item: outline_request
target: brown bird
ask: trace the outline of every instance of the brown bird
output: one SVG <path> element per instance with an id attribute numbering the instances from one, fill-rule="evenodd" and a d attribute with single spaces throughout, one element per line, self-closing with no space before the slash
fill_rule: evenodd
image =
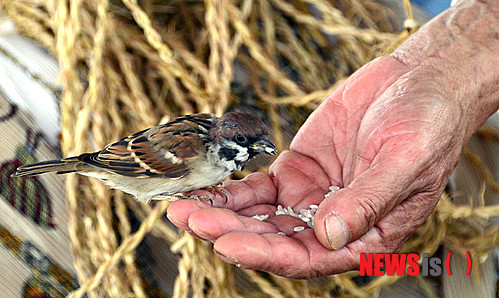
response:
<path id="1" fill-rule="evenodd" d="M 236 170 L 241 170 L 251 158 L 260 153 L 276 155 L 277 150 L 270 140 L 265 126 L 261 120 L 254 116 L 243 112 L 230 112 L 218 118 L 211 114 L 202 113 L 183 116 L 177 118 L 168 123 L 143 130 L 106 146 L 103 150 L 92 153 L 84 153 L 80 155 L 59 160 L 46 161 L 19 167 L 13 176 L 36 175 L 54 171 L 58 174 L 75 173 L 99 179 L 111 187 L 133 195 L 140 201 L 148 202 L 155 197 L 187 192 L 216 185 Z"/>

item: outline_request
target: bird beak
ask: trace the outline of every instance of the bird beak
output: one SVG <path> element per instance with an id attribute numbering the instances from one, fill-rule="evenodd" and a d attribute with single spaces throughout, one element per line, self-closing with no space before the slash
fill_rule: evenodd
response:
<path id="1" fill-rule="evenodd" d="M 277 150 L 270 140 L 266 139 L 262 139 L 254 143 L 250 146 L 255 152 L 259 153 L 263 153 L 274 156 L 277 155 Z"/>

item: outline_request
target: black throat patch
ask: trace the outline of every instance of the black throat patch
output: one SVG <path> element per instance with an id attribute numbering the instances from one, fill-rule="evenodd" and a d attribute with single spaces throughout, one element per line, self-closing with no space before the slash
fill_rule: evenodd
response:
<path id="1" fill-rule="evenodd" d="M 220 147 L 218 154 L 220 158 L 221 159 L 230 160 L 234 160 L 237 155 L 238 151 L 237 149 L 222 147 L 221 149 Z"/>

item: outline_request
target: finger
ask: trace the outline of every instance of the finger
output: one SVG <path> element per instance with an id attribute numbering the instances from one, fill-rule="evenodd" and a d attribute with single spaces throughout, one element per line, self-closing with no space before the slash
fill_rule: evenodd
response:
<path id="1" fill-rule="evenodd" d="M 214 203 L 214 207 L 222 207 L 237 210 L 257 204 L 268 202 L 272 205 L 275 201 L 276 195 L 276 189 L 269 175 L 262 173 L 254 173 L 239 181 L 228 181 L 223 184 L 228 198 L 227 204 L 221 204 L 224 200 L 222 196 L 218 193 Z M 191 230 L 188 226 L 188 220 L 190 215 L 198 210 L 210 207 L 208 203 L 201 201 L 183 199 L 172 202 L 168 209 L 167 216 L 173 224 L 182 229 L 187 230 Z M 188 194 L 201 196 L 205 195 L 212 196 L 211 192 L 204 190 L 200 190 Z"/>
<path id="2" fill-rule="evenodd" d="M 188 224 L 188 219 L 191 214 L 197 211 L 205 208 L 209 208 L 209 205 L 200 201 L 188 199 L 182 199 L 172 202 L 168 207 L 167 214 L 167 218 L 176 226 L 181 229 L 188 231 L 190 231 Z"/>
<path id="3" fill-rule="evenodd" d="M 368 250 L 368 252 L 384 252 L 391 253 L 399 251 L 407 239 L 416 229 L 420 227 L 433 211 L 441 194 L 435 193 L 418 193 L 399 204 L 389 213 L 375 225 L 375 229 L 371 229 L 366 236 L 359 239 L 366 243 L 365 247 L 358 251 Z M 428 239 L 433 235 L 427 235 Z M 368 235 L 372 230 L 372 234 Z"/>
<path id="4" fill-rule="evenodd" d="M 234 232 L 226 234 L 218 239 L 214 245 L 214 249 L 219 256 L 227 262 L 238 265 L 244 268 L 266 271 L 279 275 L 294 278 L 309 278 L 339 273 L 360 268 L 360 253 L 392 253 L 398 251 L 410 234 L 420 226 L 431 212 L 438 201 L 438 195 L 430 195 L 422 193 L 414 196 L 404 201 L 359 239 L 336 251 L 331 251 L 325 248 L 317 239 L 312 230 L 307 230 L 294 234 L 290 237 L 271 234 L 260 235 L 248 232 Z M 426 208 L 423 203 L 430 204 L 430 208 Z"/>
<path id="5" fill-rule="evenodd" d="M 250 206 L 250 207 L 242 209 L 237 212 L 240 216 L 241 215 L 249 217 L 252 217 L 256 215 L 267 215 L 271 216 L 275 215 L 276 207 L 275 205 L 264 204 L 260 204 L 258 205 Z"/>
<path id="6" fill-rule="evenodd" d="M 202 209 L 196 212 L 192 213 L 188 220 L 188 225 L 190 229 L 203 239 L 212 241 L 227 233 L 234 231 L 248 231 L 261 234 L 264 233 L 276 233 L 280 231 L 271 223 L 248 217 L 239 215 L 231 210 L 216 208 L 208 208 L 206 209 Z"/>
<path id="7" fill-rule="evenodd" d="M 272 165 L 269 171 L 273 178 L 275 185 L 278 190 L 278 199 L 277 203 L 285 207 L 296 207 L 293 209 L 306 208 L 312 204 L 318 205 L 323 199 L 328 190 L 331 185 L 331 181 L 319 164 L 312 159 L 304 155 L 291 151 L 284 151 Z"/>
<path id="8" fill-rule="evenodd" d="M 317 237 L 322 244 L 331 249 L 336 250 L 362 236 L 399 203 L 413 194 L 416 189 L 422 189 L 426 188 L 419 178 L 423 170 L 411 159 L 416 157 L 403 154 L 396 155 L 392 154 L 378 163 L 374 163 L 371 167 L 352 181 L 348 187 L 338 191 L 324 200 L 315 215 L 315 230 Z"/>
<path id="9" fill-rule="evenodd" d="M 295 234 L 291 237 L 274 234 L 265 234 L 261 235 L 249 232 L 234 232 L 226 234 L 218 239 L 214 245 L 215 252 L 225 261 L 245 268 L 270 272 L 279 275 L 294 278 L 310 278 L 325 275 L 325 272 L 332 274 L 346 271 L 353 268 L 351 264 L 355 263 L 347 250 L 332 252 L 328 250 L 318 242 L 312 230 L 310 229 Z M 329 262 L 334 263 L 334 267 L 325 267 L 325 259 Z"/>
<path id="10" fill-rule="evenodd" d="M 371 253 L 394 253 L 400 251 L 406 241 L 411 235 L 415 231 L 422 225 L 434 209 L 440 196 L 435 193 L 431 194 L 427 193 L 419 193 L 409 198 L 398 205 L 371 229 L 359 239 L 347 245 L 338 252 L 342 251 L 346 249 L 352 254 L 353 258 L 352 269 L 358 270 L 360 265 L 360 254 Z M 334 264 L 325 259 L 327 266 L 334 266 Z M 427 235 L 427 237 L 432 237 L 432 235 Z M 438 235 L 433 236 L 438 238 Z"/>
<path id="11" fill-rule="evenodd" d="M 288 235 L 293 234 L 296 227 L 300 227 L 309 228 L 301 219 L 295 217 L 284 215 L 277 216 L 273 215 L 274 212 L 270 213 L 268 218 L 262 221 L 251 216 L 265 214 L 254 214 L 245 209 L 245 213 L 249 216 L 244 216 L 227 209 L 212 208 L 201 209 L 191 214 L 188 220 L 188 227 L 200 237 L 207 240 L 213 240 L 231 232 L 240 231 L 248 231 L 260 234 L 283 232 Z M 261 208 L 254 208 L 256 210 Z"/>
<path id="12" fill-rule="evenodd" d="M 274 204 L 277 196 L 277 191 L 270 175 L 258 172 L 249 175 L 241 180 L 232 180 L 224 182 L 222 186 L 226 193 L 227 199 L 227 203 L 224 203 L 223 195 L 217 192 L 215 201 L 213 206 L 227 208 L 236 211 L 251 206 L 259 204 Z M 195 194 L 198 195 L 214 195 L 210 192 L 205 190 L 200 190 L 189 193 L 189 195 Z"/>
<path id="13" fill-rule="evenodd" d="M 287 235 L 291 235 L 295 233 L 295 228 L 301 227 L 305 228 L 309 228 L 305 222 L 299 218 L 294 216 L 283 214 L 276 216 L 275 214 L 277 208 L 273 205 L 257 205 L 239 211 L 238 214 L 243 215 L 248 217 L 252 217 L 256 215 L 268 215 L 268 217 L 263 221 L 273 224 L 279 231 L 284 233 Z"/>

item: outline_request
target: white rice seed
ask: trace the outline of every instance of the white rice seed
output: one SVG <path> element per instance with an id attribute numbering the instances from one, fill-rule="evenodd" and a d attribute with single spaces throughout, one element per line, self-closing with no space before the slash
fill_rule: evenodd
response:
<path id="1" fill-rule="evenodd" d="M 327 198 L 334 193 L 340 189 L 338 186 L 330 186 L 329 189 L 330 190 L 325 196 L 325 198 Z"/>
<path id="2" fill-rule="evenodd" d="M 252 218 L 262 221 L 266 220 L 269 216 L 270 215 L 256 215 L 252 217 Z"/>
<path id="3" fill-rule="evenodd" d="M 278 205 L 275 214 L 278 215 L 289 215 L 300 219 L 305 223 L 309 226 L 307 227 L 313 228 L 313 224 L 315 213 L 318 209 L 318 205 L 309 205 L 310 209 L 301 209 L 300 208 L 299 213 L 295 213 L 291 207 L 288 207 L 284 208 L 280 205 Z M 299 226 L 294 228 L 295 233 L 296 232 L 301 231 L 305 229 L 305 227 L 301 226 Z"/>
<path id="4" fill-rule="evenodd" d="M 297 232 L 305 230 L 305 227 L 301 226 L 298 226 L 293 229 L 295 233 L 296 232 Z"/>
<path id="5" fill-rule="evenodd" d="M 278 235 L 285 235 L 283 236 L 287 235 L 283 232 L 277 232 Z"/>
<path id="6" fill-rule="evenodd" d="M 288 207 L 284 208 L 280 205 L 278 205 L 276 212 L 275 210 L 275 215 L 289 215 L 298 218 L 307 223 L 311 222 L 318 207 L 317 205 L 309 205 L 312 207 L 309 209 L 300 209 L 299 213 L 295 213 L 291 207 Z"/>
<path id="7" fill-rule="evenodd" d="M 330 192 L 335 192 L 339 190 L 341 188 L 338 186 L 330 186 L 329 188 Z"/>

